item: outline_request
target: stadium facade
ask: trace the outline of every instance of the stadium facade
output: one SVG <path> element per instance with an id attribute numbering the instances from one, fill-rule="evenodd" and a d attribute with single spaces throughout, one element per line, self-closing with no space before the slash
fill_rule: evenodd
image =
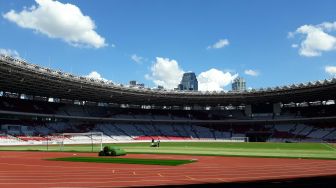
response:
<path id="1" fill-rule="evenodd" d="M 104 139 L 110 141 L 118 141 L 144 139 L 150 139 L 154 137 L 175 140 L 179 139 L 198 140 L 206 139 L 215 140 L 227 139 L 234 137 L 249 137 L 253 141 L 336 141 L 336 110 L 335 106 L 336 86 L 336 79 L 304 83 L 278 87 L 239 92 L 216 92 L 160 90 L 125 86 L 106 81 L 71 74 L 36 65 L 1 54 L 0 59 L 0 118 L 2 140 L 6 139 L 8 143 L 12 143 L 20 136 L 19 140 L 30 139 L 38 137 L 43 140 L 44 136 L 64 132 L 76 132 L 99 131 L 104 133 Z"/>

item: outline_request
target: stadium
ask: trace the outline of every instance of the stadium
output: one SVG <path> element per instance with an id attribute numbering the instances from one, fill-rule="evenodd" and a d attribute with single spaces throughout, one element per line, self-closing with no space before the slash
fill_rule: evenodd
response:
<path id="1" fill-rule="evenodd" d="M 0 122 L 1 126 L 0 137 L 2 174 L 9 173 L 19 167 L 22 172 L 16 174 L 16 183 L 1 183 L 1 186 L 19 186 L 38 187 L 62 185 L 67 186 L 188 186 L 269 186 L 310 185 L 314 186 L 335 183 L 336 160 L 336 108 L 335 104 L 336 88 L 336 79 L 334 79 L 240 92 L 202 92 L 159 90 L 126 86 L 106 81 L 83 77 L 36 65 L 5 55 L 0 55 Z M 187 164 L 171 166 L 147 165 L 140 163 L 121 164 L 77 163 L 58 161 L 59 157 L 95 157 L 104 145 L 112 145 L 125 149 L 129 155 L 117 158 L 124 159 L 139 158 L 149 160 L 145 164 L 162 159 L 185 160 Z M 153 140 L 161 142 L 160 147 L 149 147 Z M 36 174 L 35 178 L 23 175 L 26 174 Z"/>

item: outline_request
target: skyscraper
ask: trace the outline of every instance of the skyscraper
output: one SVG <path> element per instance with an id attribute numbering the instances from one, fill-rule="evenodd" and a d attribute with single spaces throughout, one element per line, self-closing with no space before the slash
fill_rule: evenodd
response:
<path id="1" fill-rule="evenodd" d="M 198 91 L 198 83 L 195 73 L 191 72 L 187 73 L 184 73 L 181 81 L 179 85 L 178 84 L 178 89 L 181 90 Z"/>
<path id="2" fill-rule="evenodd" d="M 241 77 L 237 77 L 237 78 L 233 80 L 232 85 L 232 91 L 246 91 L 246 83 L 245 79 Z"/>

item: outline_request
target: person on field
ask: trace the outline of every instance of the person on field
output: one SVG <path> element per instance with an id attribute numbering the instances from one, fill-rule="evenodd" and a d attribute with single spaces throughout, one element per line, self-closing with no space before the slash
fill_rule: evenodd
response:
<path id="1" fill-rule="evenodd" d="M 155 146 L 155 141 L 152 137 L 151 147 L 155 147 L 156 145 Z"/>

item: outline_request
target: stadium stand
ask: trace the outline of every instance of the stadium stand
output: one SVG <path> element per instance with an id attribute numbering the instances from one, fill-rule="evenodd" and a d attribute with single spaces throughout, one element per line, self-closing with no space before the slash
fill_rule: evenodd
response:
<path id="1" fill-rule="evenodd" d="M 56 135 L 66 132 L 71 133 L 102 132 L 104 142 L 124 142 L 155 139 L 166 140 L 225 140 L 235 137 L 249 137 L 251 141 L 275 141 L 279 142 L 320 141 L 336 142 L 336 106 L 334 96 L 336 96 L 336 79 L 326 80 L 301 84 L 240 92 L 198 92 L 158 90 L 154 90 L 143 88 L 132 88 L 107 81 L 90 79 L 38 66 L 4 55 L 0 55 L 0 144 L 16 144 L 41 143 L 47 140 L 58 142 L 60 138 Z M 87 139 L 84 135 L 77 138 L 68 137 L 66 142 L 80 142 Z"/>

